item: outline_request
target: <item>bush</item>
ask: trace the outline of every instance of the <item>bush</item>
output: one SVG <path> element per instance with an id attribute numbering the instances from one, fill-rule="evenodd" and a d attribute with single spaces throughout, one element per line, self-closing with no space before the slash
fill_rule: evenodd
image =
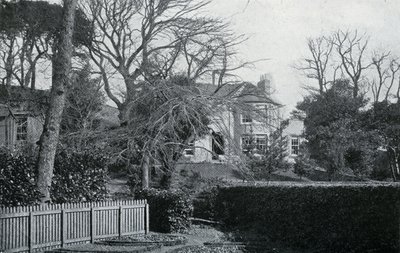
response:
<path id="1" fill-rule="evenodd" d="M 107 196 L 106 183 L 107 172 L 106 167 L 106 158 L 93 151 L 77 152 L 70 152 L 62 151 L 56 155 L 54 173 L 51 190 L 51 195 L 52 201 L 57 203 L 102 200 Z M 14 153 L 7 151 L 0 151 L 0 205 L 10 206 L 27 205 L 38 203 L 40 196 L 36 185 L 37 163 L 37 157 L 26 155 L 23 153 Z"/>
<path id="2" fill-rule="evenodd" d="M 255 229 L 273 240 L 288 243 L 295 247 L 306 249 L 319 250 L 323 252 L 364 252 L 368 250 L 376 252 L 399 252 L 399 213 L 400 187 L 396 185 L 385 185 L 349 184 L 347 185 L 297 185 L 287 186 L 245 187 L 221 188 L 216 199 L 216 216 L 229 227 Z"/>
<path id="3" fill-rule="evenodd" d="M 107 174 L 106 164 L 107 160 L 104 156 L 100 155 L 96 152 L 91 151 L 75 152 L 68 152 L 62 151 L 56 155 L 53 181 L 52 182 L 51 195 L 53 202 L 59 203 L 68 202 L 95 201 L 106 199 L 107 193 L 106 184 Z"/>
<path id="4" fill-rule="evenodd" d="M 139 165 L 131 165 L 128 170 L 127 179 L 127 185 L 129 186 L 131 193 L 134 193 L 140 191 L 142 188 L 142 182 L 141 184 L 142 176 L 142 171 Z"/>
<path id="5" fill-rule="evenodd" d="M 317 166 L 316 163 L 307 157 L 300 155 L 299 156 L 295 158 L 294 171 L 294 173 L 301 177 L 306 176 L 309 172 L 314 170 Z"/>
<path id="6" fill-rule="evenodd" d="M 254 177 L 254 179 L 259 180 L 270 180 L 271 175 L 274 171 L 281 170 L 285 171 L 289 169 L 291 165 L 282 158 L 276 159 L 272 159 L 269 157 L 251 157 L 248 161 L 248 166 Z"/>
<path id="7" fill-rule="evenodd" d="M 166 233 L 182 231 L 190 227 L 190 219 L 193 209 L 192 203 L 187 195 L 180 191 L 174 191 L 150 189 L 139 191 L 134 196 L 140 199 L 147 199 L 150 209 L 150 230 L 158 232 L 162 232 Z"/>
<path id="8" fill-rule="evenodd" d="M 27 157 L 20 154 L 13 155 L 9 152 L 2 150 L 0 154 L 0 205 L 10 206 L 25 205 L 37 203 L 39 200 L 39 193 L 36 187 L 36 165 L 35 160 L 31 157 Z"/>

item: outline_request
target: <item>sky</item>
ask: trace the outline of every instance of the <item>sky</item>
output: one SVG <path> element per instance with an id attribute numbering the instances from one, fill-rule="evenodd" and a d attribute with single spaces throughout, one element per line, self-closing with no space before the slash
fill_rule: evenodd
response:
<path id="1" fill-rule="evenodd" d="M 286 115 L 295 108 L 295 106 L 307 92 L 302 88 L 306 85 L 317 85 L 315 80 L 308 80 L 297 70 L 292 67 L 296 62 L 308 55 L 306 40 L 323 35 L 328 35 L 337 30 L 357 30 L 370 36 L 369 49 L 389 50 L 394 54 L 400 56 L 400 0 L 211 0 L 210 4 L 203 14 L 215 17 L 220 17 L 231 23 L 232 30 L 237 34 L 244 34 L 249 39 L 237 47 L 240 58 L 244 61 L 256 61 L 262 59 L 269 59 L 255 63 L 253 69 L 242 69 L 236 73 L 242 80 L 257 83 L 261 75 L 267 73 L 272 75 L 278 101 L 286 106 Z M 62 2 L 58 0 L 50 0 L 50 2 Z"/>
<path id="2" fill-rule="evenodd" d="M 298 61 L 308 55 L 306 42 L 307 38 L 328 35 L 337 30 L 357 30 L 370 36 L 369 49 L 388 50 L 400 57 L 400 0 L 394 0 L 213 0 L 209 8 L 210 15 L 224 18 L 231 23 L 232 29 L 239 34 L 245 34 L 249 39 L 238 47 L 238 51 L 244 60 L 251 61 L 262 59 L 270 59 L 256 63 L 254 69 L 244 69 L 238 72 L 242 79 L 256 83 L 262 74 L 268 73 L 272 75 L 277 92 L 276 96 L 281 103 L 286 105 L 286 114 L 291 111 L 307 92 L 301 88 L 305 85 L 317 85 L 316 81 L 304 78 L 299 71 L 291 67 Z"/>

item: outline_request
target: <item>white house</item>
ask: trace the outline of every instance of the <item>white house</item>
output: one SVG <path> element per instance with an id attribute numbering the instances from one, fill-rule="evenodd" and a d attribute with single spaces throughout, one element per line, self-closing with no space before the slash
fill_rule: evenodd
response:
<path id="1" fill-rule="evenodd" d="M 253 111 L 239 111 L 226 108 L 213 117 L 210 126 L 210 133 L 201 139 L 193 141 L 189 144 L 193 147 L 186 149 L 184 153 L 185 161 L 193 163 L 209 162 L 216 163 L 224 163 L 232 159 L 237 159 L 238 152 L 245 152 L 250 140 L 255 143 L 256 149 L 262 151 L 267 147 L 270 134 L 277 129 L 281 120 L 280 110 L 281 105 L 271 98 L 271 81 L 263 76 L 257 86 L 247 82 L 233 85 L 227 85 L 222 92 L 231 93 L 235 93 L 235 99 L 242 102 L 247 105 L 252 105 Z"/>

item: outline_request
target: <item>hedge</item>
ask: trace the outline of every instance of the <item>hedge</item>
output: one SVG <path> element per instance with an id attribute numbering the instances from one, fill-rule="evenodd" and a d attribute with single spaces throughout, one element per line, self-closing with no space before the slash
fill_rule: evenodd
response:
<path id="1" fill-rule="evenodd" d="M 62 151 L 56 154 L 54 173 L 51 190 L 51 197 L 53 202 L 58 203 L 70 202 L 93 201 L 102 200 L 107 197 L 106 181 L 107 177 L 106 158 L 95 151 L 71 152 Z M 24 154 L 25 153 L 14 153 L 0 149 L 0 206 L 10 206 L 29 205 L 38 203 L 40 198 L 40 194 L 36 186 L 37 170 L 37 157 Z"/>
<path id="2" fill-rule="evenodd" d="M 296 185 L 277 185 L 258 187 L 243 186 L 239 187 L 221 188 L 216 199 L 216 218 L 222 221 L 229 227 L 237 229 L 255 229 L 272 240 L 287 243 L 296 248 L 317 250 L 323 252 L 399 252 L 399 212 L 400 188 L 397 184 L 383 185 L 355 184 L 339 185 Z"/>
<path id="3" fill-rule="evenodd" d="M 14 155 L 6 150 L 0 150 L 0 205 L 9 206 L 28 205 L 37 203 L 39 200 L 39 193 L 37 189 L 35 180 L 37 171 L 36 166 L 36 162 L 33 158 L 19 154 Z"/>
<path id="4" fill-rule="evenodd" d="M 167 233 L 182 231 L 190 227 L 190 219 L 193 209 L 192 203 L 188 195 L 180 191 L 149 189 L 146 190 L 135 192 L 135 197 L 142 199 L 146 199 L 150 207 L 149 218 L 150 216 L 150 230 L 153 231 Z"/>

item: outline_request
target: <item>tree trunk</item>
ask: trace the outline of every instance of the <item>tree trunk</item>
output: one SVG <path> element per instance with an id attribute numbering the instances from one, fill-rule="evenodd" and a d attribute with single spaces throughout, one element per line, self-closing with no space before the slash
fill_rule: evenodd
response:
<path id="1" fill-rule="evenodd" d="M 142 154 L 144 155 L 142 165 L 142 189 L 146 189 L 149 188 L 149 176 L 150 162 L 150 158 L 148 154 L 146 153 Z"/>
<path id="2" fill-rule="evenodd" d="M 39 157 L 38 166 L 38 176 L 37 185 L 41 195 L 41 201 L 42 203 L 50 201 L 50 189 L 53 172 L 56 149 L 59 138 L 59 130 L 65 101 L 68 78 L 71 68 L 71 59 L 73 46 L 72 43 L 72 36 L 74 24 L 75 11 L 77 0 L 64 0 L 63 13 L 63 27 L 62 27 L 60 40 L 58 46 L 58 51 L 53 61 L 53 67 L 52 86 L 50 96 L 50 103 L 47 111 L 45 123 L 42 135 L 41 136 Z"/>
<path id="3" fill-rule="evenodd" d="M 14 62 L 13 55 L 13 51 L 15 39 L 13 37 L 10 42 L 10 46 L 8 52 L 7 58 L 5 64 L 5 69 L 6 73 L 5 84 L 7 86 L 11 86 L 13 71 Z"/>

